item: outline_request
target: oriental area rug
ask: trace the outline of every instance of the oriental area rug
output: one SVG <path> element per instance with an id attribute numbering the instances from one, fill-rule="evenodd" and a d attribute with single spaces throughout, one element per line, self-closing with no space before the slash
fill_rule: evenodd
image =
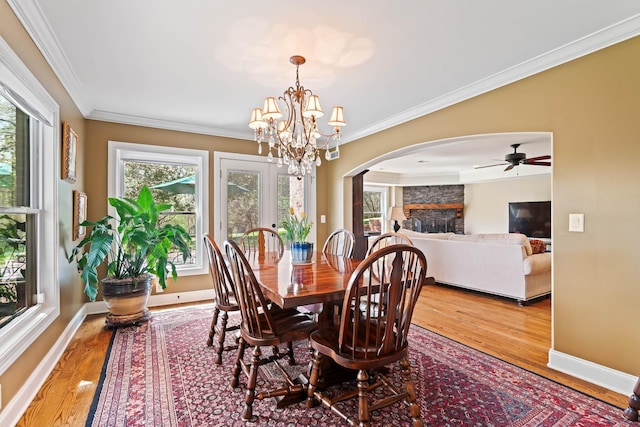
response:
<path id="1" fill-rule="evenodd" d="M 241 419 L 246 378 L 241 375 L 240 388 L 230 388 L 231 368 L 236 351 L 223 352 L 223 365 L 214 365 L 215 350 L 206 345 L 212 314 L 211 305 L 155 312 L 149 321 L 139 326 L 124 327 L 115 330 L 86 426 L 163 426 L 343 426 L 346 422 L 323 407 L 307 409 L 303 401 L 278 410 L 273 399 L 256 400 L 253 406 L 254 420 L 248 423 Z M 412 324 L 410 335 L 410 359 L 423 421 L 426 426 L 626 426 L 633 424 L 622 417 L 622 410 Z M 372 426 L 397 426 L 410 425 L 407 407 L 400 403 L 373 413 Z M 298 369 L 305 370 L 309 359 L 306 343 L 300 343 L 295 349 Z M 230 323 L 239 323 L 239 316 L 230 316 Z M 389 375 L 400 377 L 395 365 Z M 258 385 L 263 386 L 270 376 L 266 374 Z M 347 403 L 356 414 L 357 403 Z"/>

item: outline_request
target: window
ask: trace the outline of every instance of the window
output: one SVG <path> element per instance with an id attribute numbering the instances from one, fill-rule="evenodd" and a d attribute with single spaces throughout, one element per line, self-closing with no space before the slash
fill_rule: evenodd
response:
<path id="1" fill-rule="evenodd" d="M 0 376 L 40 336 L 59 314 L 59 290 L 57 266 L 58 243 L 57 224 L 57 167 L 60 161 L 59 151 L 60 133 L 58 114 L 58 106 L 1 37 L 0 40 Z"/>
<path id="2" fill-rule="evenodd" d="M 363 193 L 363 209 L 364 229 L 365 235 L 380 235 L 383 231 L 385 229 L 383 225 L 384 221 L 384 212 L 386 204 L 386 188 L 378 187 L 365 187 Z"/>
<path id="3" fill-rule="evenodd" d="M 40 210 L 31 204 L 30 138 L 30 116 L 0 94 L 0 205 L 3 209 L 3 213 L 0 217 L 0 328 L 6 326 L 11 320 L 25 311 L 34 304 L 33 296 L 37 294 L 37 285 L 33 267 L 34 263 L 32 248 L 37 247 L 37 238 L 34 227 L 37 223 Z"/>
<path id="4" fill-rule="evenodd" d="M 207 272 L 203 248 L 203 236 L 208 230 L 208 192 L 206 188 L 208 181 L 208 155 L 207 151 L 109 141 L 109 171 L 115 171 L 109 178 L 109 196 L 135 198 L 143 185 L 149 187 L 157 203 L 166 203 L 172 206 L 171 211 L 163 212 L 159 221 L 181 224 L 192 236 L 191 248 L 191 256 L 185 260 L 178 251 L 172 260 L 180 275 L 206 274 Z"/>
<path id="5" fill-rule="evenodd" d="M 230 240 L 238 241 L 247 229 L 255 227 L 267 227 L 277 229 L 280 235 L 284 236 L 285 232 L 282 226 L 282 222 L 292 206 L 297 214 L 304 211 L 315 224 L 315 174 L 308 174 L 300 180 L 287 174 L 285 170 L 268 161 L 267 157 L 232 153 L 214 152 L 214 168 L 218 171 L 215 176 L 219 178 L 214 189 L 215 210 L 214 215 L 217 219 L 215 225 L 215 239 L 219 242 Z M 315 242 L 316 234 L 314 225 L 308 237 L 308 242 Z"/>

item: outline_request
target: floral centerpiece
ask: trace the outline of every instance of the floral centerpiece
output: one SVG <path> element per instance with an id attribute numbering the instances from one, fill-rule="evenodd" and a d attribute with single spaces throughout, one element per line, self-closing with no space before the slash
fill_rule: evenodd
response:
<path id="1" fill-rule="evenodd" d="M 294 210 L 291 206 L 289 209 L 289 215 L 283 221 L 283 227 L 286 233 L 286 238 L 290 245 L 292 260 L 295 263 L 309 262 L 311 260 L 313 253 L 313 243 L 306 242 L 306 238 L 310 232 L 313 222 L 309 220 L 305 212 L 301 212 L 299 217 L 295 214 Z"/>

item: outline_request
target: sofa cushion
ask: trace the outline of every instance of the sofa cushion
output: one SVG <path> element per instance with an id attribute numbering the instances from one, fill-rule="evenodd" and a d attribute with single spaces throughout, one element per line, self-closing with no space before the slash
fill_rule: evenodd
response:
<path id="1" fill-rule="evenodd" d="M 539 253 L 541 254 L 536 254 L 526 257 L 523 262 L 524 275 L 531 275 L 551 271 L 551 253 Z"/>
<path id="2" fill-rule="evenodd" d="M 546 252 L 546 244 L 544 241 L 537 239 L 532 239 L 529 241 L 531 246 L 532 252 L 534 254 L 538 254 Z"/>
<path id="3" fill-rule="evenodd" d="M 415 231 L 404 229 L 400 229 L 398 232 L 401 234 L 403 234 L 413 240 L 415 238 L 441 239 L 445 240 L 454 233 L 423 233 Z"/>
<path id="4" fill-rule="evenodd" d="M 517 233 L 498 233 L 494 234 L 480 234 L 478 241 L 484 241 L 493 243 L 506 244 L 510 244 L 519 245 L 523 246 L 525 253 L 528 256 L 533 254 L 531 246 L 528 239 L 526 235 Z"/>
<path id="5" fill-rule="evenodd" d="M 461 235 L 455 234 L 451 234 L 453 235 L 449 235 L 448 240 L 458 241 L 477 242 L 480 238 L 481 235 L 477 234 Z"/>

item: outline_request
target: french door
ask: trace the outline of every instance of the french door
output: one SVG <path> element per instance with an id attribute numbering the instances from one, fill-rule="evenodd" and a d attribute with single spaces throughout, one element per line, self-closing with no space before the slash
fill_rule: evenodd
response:
<path id="1" fill-rule="evenodd" d="M 308 175 L 302 180 L 290 176 L 285 168 L 278 168 L 276 164 L 270 163 L 262 156 L 250 156 L 227 153 L 220 153 L 216 156 L 215 165 L 219 169 L 218 182 L 214 196 L 216 224 L 214 235 L 216 241 L 233 240 L 238 242 L 245 231 L 255 227 L 266 227 L 276 229 L 283 235 L 282 222 L 292 206 L 297 214 L 304 210 L 313 221 L 315 217 L 315 194 L 312 176 Z M 308 240 L 315 241 L 315 233 L 313 228 Z"/>

